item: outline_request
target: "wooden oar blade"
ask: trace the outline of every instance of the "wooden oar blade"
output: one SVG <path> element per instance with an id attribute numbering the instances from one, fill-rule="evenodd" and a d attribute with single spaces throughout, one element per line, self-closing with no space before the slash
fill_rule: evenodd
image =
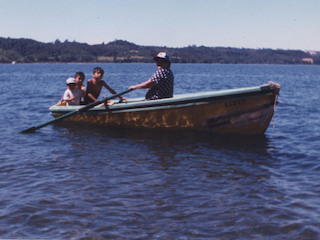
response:
<path id="1" fill-rule="evenodd" d="M 76 111 L 73 111 L 63 115 L 54 119 L 37 126 L 34 126 L 30 128 L 24 130 L 19 133 L 31 133 L 38 129 L 39 129 L 48 125 L 54 122 L 57 122 L 61 120 L 77 113 L 78 113 L 77 109 Z"/>
<path id="2" fill-rule="evenodd" d="M 32 127 L 21 131 L 20 133 L 31 133 L 36 132 L 34 131 L 38 128 L 34 127 Z"/>

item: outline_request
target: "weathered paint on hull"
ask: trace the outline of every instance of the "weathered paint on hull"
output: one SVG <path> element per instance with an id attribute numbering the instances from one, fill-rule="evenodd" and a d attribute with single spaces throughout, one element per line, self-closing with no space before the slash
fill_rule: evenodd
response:
<path id="1" fill-rule="evenodd" d="M 187 104 L 178 105 L 174 107 L 164 106 L 156 108 L 139 108 L 132 110 L 118 112 L 114 111 L 109 112 L 104 110 L 104 108 L 96 109 L 96 111 L 89 111 L 80 115 L 76 115 L 64 120 L 82 123 L 98 125 L 103 125 L 108 127 L 161 129 L 180 130 L 188 129 L 189 130 L 210 131 L 222 133 L 255 134 L 261 134 L 265 132 L 273 116 L 275 104 L 278 95 L 278 91 L 273 93 L 266 94 L 259 96 L 241 96 L 218 101 L 204 101 Z M 60 114 L 54 114 L 55 117 Z"/>

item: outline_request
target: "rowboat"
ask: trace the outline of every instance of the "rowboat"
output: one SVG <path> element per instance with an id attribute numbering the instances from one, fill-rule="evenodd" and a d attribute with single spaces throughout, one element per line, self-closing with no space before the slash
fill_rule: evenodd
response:
<path id="1" fill-rule="evenodd" d="M 113 128 L 130 128 L 149 129 L 182 130 L 209 131 L 220 133 L 251 134 L 263 134 L 269 125 L 274 113 L 280 88 L 280 85 L 275 83 L 269 83 L 260 86 L 205 92 L 174 95 L 174 98 L 169 98 L 149 101 L 139 98 L 133 98 L 123 102 L 115 101 L 113 105 L 109 106 L 101 104 L 90 109 L 80 114 L 76 114 L 64 119 L 62 121 L 83 124 L 88 124 Z M 84 106 L 63 106 L 56 105 L 49 108 L 54 118 L 57 118 L 74 111 Z"/>

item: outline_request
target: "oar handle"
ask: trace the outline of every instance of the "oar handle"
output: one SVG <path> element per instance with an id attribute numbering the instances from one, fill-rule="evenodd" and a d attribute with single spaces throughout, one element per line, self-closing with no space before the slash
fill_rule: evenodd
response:
<path id="1" fill-rule="evenodd" d="M 104 99 L 100 101 L 93 102 L 83 107 L 78 109 L 77 111 L 80 113 L 84 112 L 98 105 L 111 99 L 113 99 L 120 96 L 125 94 L 133 90 L 134 89 L 128 89 L 128 90 L 121 92 Z"/>

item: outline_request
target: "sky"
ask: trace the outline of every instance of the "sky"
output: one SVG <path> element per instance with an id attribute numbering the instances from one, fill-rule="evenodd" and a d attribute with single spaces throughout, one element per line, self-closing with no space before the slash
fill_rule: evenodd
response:
<path id="1" fill-rule="evenodd" d="M 320 0 L 0 0 L 0 37 L 21 38 L 33 39 L 42 42 L 53 42 L 58 39 L 62 42 L 66 40 L 92 44 L 107 43 L 116 40 L 125 40 L 139 45 L 150 46 L 185 47 L 191 45 L 213 47 L 227 47 L 260 49 L 261 48 L 320 51 Z"/>

